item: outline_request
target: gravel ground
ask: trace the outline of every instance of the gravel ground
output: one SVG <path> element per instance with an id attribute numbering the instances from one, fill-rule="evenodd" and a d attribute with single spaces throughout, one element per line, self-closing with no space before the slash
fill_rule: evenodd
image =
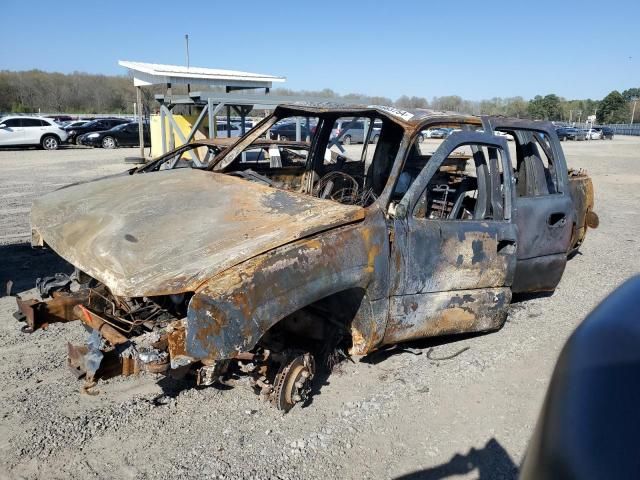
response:
<path id="1" fill-rule="evenodd" d="M 640 197 L 640 138 L 617 137 L 614 141 L 572 142 L 563 143 L 571 167 L 586 168 L 594 179 L 600 228 L 589 233 L 581 253 L 571 260 L 555 294 L 512 304 L 507 324 L 497 333 L 409 344 L 383 351 L 356 363 L 344 363 L 340 370 L 321 382 L 311 404 L 283 416 L 245 389 L 194 389 L 147 375 L 136 378 L 118 378 L 99 383 L 99 396 L 81 395 L 79 382 L 65 369 L 66 342 L 83 342 L 84 330 L 77 324 L 54 324 L 48 330 L 22 335 L 12 315 L 15 301 L 9 297 L 0 298 L 0 478 L 262 478 L 407 478 L 414 479 L 459 478 L 514 479 L 538 414 L 556 357 L 569 334 L 582 319 L 611 290 L 640 269 L 640 215 L 637 208 Z M 124 170 L 123 157 L 136 154 L 136 150 L 107 151 L 70 148 L 54 152 L 9 150 L 0 151 L 0 281 L 15 280 L 15 293 L 30 288 L 35 277 L 57 271 L 65 266 L 51 253 L 32 251 L 25 242 L 29 239 L 28 213 L 32 199 L 59 186 Z M 451 360 L 431 360 L 426 353 L 432 347 L 431 358 L 448 356 L 466 347 L 470 348 Z"/>

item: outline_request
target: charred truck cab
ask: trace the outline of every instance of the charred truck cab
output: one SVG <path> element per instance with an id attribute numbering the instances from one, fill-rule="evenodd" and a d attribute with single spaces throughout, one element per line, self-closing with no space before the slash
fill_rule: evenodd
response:
<path id="1" fill-rule="evenodd" d="M 194 372 L 198 385 L 247 381 L 264 398 L 285 411 L 308 398 L 316 368 L 343 355 L 365 355 L 384 345 L 438 335 L 496 330 L 504 324 L 512 293 L 553 290 L 560 281 L 568 255 L 582 243 L 587 228 L 596 226 L 591 179 L 582 172 L 569 174 L 552 124 L 441 113 L 414 114 L 386 107 L 302 106 L 283 106 L 234 143 L 191 163 L 179 161 L 179 152 L 134 173 L 59 189 L 34 202 L 32 213 L 33 244 L 48 246 L 75 267 L 74 275 L 59 275 L 40 282 L 41 299 L 17 301 L 28 332 L 54 321 L 80 320 L 89 330 L 87 345 L 69 346 L 69 367 L 89 381 L 117 374 Z M 270 129 L 294 120 L 307 138 L 273 147 Z M 441 144 L 420 141 L 424 130 L 439 127 L 455 129 Z M 365 132 L 363 144 L 352 144 L 348 129 L 357 123 Z"/>

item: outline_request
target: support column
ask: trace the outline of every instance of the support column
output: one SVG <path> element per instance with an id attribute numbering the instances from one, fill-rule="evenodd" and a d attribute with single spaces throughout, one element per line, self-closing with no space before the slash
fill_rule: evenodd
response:
<path id="1" fill-rule="evenodd" d="M 208 126 L 209 138 L 214 138 L 214 131 L 215 126 L 214 123 L 213 100 L 212 98 L 208 98 Z"/>
<path id="2" fill-rule="evenodd" d="M 171 150 L 175 149 L 175 140 L 174 125 L 174 121 L 173 121 L 171 109 L 167 109 L 168 116 L 170 120 L 169 125 L 169 150 Z"/>
<path id="3" fill-rule="evenodd" d="M 162 154 L 168 153 L 167 152 L 167 141 L 166 134 L 167 136 L 165 121 L 166 115 L 165 117 L 165 112 L 164 105 L 161 105 L 160 112 L 160 125 L 162 145 Z"/>
<path id="4" fill-rule="evenodd" d="M 138 115 L 139 136 L 140 148 L 140 156 L 143 160 L 145 158 L 144 149 L 144 140 L 143 117 L 144 109 L 142 106 L 142 94 L 141 87 L 137 85 L 136 90 L 136 95 Z"/>

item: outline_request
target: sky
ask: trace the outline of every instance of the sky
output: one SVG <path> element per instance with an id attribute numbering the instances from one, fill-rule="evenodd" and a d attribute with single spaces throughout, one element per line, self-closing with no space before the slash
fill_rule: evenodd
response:
<path id="1" fill-rule="evenodd" d="M 68 73 L 75 71 L 105 74 L 127 74 L 117 60 L 186 65 L 184 34 L 189 34 L 191 66 L 241 70 L 287 77 L 287 81 L 279 86 L 296 90 L 319 90 L 328 87 L 341 94 L 358 93 L 396 98 L 402 95 L 427 97 L 457 95 L 470 100 L 517 96 L 526 98 L 553 93 L 569 99 L 600 99 L 611 91 L 640 86 L 640 1 L 538 0 L 534 2 L 462 0 L 456 2 L 407 0 L 366 1 L 302 0 L 241 1 L 200 0 L 178 1 L 150 0 L 62 0 L 0 0 L 2 43 L 0 47 L 0 70 L 41 70 Z"/>

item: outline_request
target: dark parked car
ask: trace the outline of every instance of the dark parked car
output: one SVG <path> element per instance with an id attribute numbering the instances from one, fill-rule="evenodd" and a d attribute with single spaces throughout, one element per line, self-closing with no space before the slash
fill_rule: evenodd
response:
<path id="1" fill-rule="evenodd" d="M 560 127 L 556 129 L 556 133 L 560 141 L 569 140 L 586 140 L 586 131 L 572 127 Z"/>
<path id="2" fill-rule="evenodd" d="M 445 138 L 451 133 L 451 129 L 447 128 L 434 128 L 436 129 L 431 129 L 430 138 L 436 138 L 441 139 Z"/>
<path id="3" fill-rule="evenodd" d="M 274 125 L 270 130 L 270 138 L 276 140 L 281 140 L 285 141 L 290 140 L 296 140 L 296 123 L 292 121 L 288 122 L 285 122 Z M 306 119 L 300 119 L 300 133 L 301 137 L 300 140 L 304 141 L 307 137 L 311 137 L 315 131 L 316 126 L 313 123 L 307 126 Z"/>
<path id="4" fill-rule="evenodd" d="M 97 132 L 87 133 L 78 138 L 79 144 L 89 146 L 111 149 L 119 147 L 132 146 L 139 146 L 139 127 L 137 121 L 124 124 L 118 125 L 109 130 Z M 144 124 L 143 131 L 144 146 L 150 146 L 150 135 L 148 125 Z"/>
<path id="5" fill-rule="evenodd" d="M 68 122 L 73 120 L 71 116 L 67 115 L 49 115 L 44 118 L 49 118 L 60 124 L 64 122 Z"/>
<path id="6" fill-rule="evenodd" d="M 92 132 L 104 131 L 109 130 L 118 125 L 129 123 L 131 119 L 111 118 L 103 118 L 90 121 L 81 126 L 71 127 L 64 127 L 68 134 L 68 143 L 78 143 L 77 140 L 81 135 Z"/>
<path id="7" fill-rule="evenodd" d="M 614 130 L 609 127 L 596 127 L 592 130 L 600 131 L 602 132 L 601 139 L 606 139 L 613 140 L 614 134 Z"/>

